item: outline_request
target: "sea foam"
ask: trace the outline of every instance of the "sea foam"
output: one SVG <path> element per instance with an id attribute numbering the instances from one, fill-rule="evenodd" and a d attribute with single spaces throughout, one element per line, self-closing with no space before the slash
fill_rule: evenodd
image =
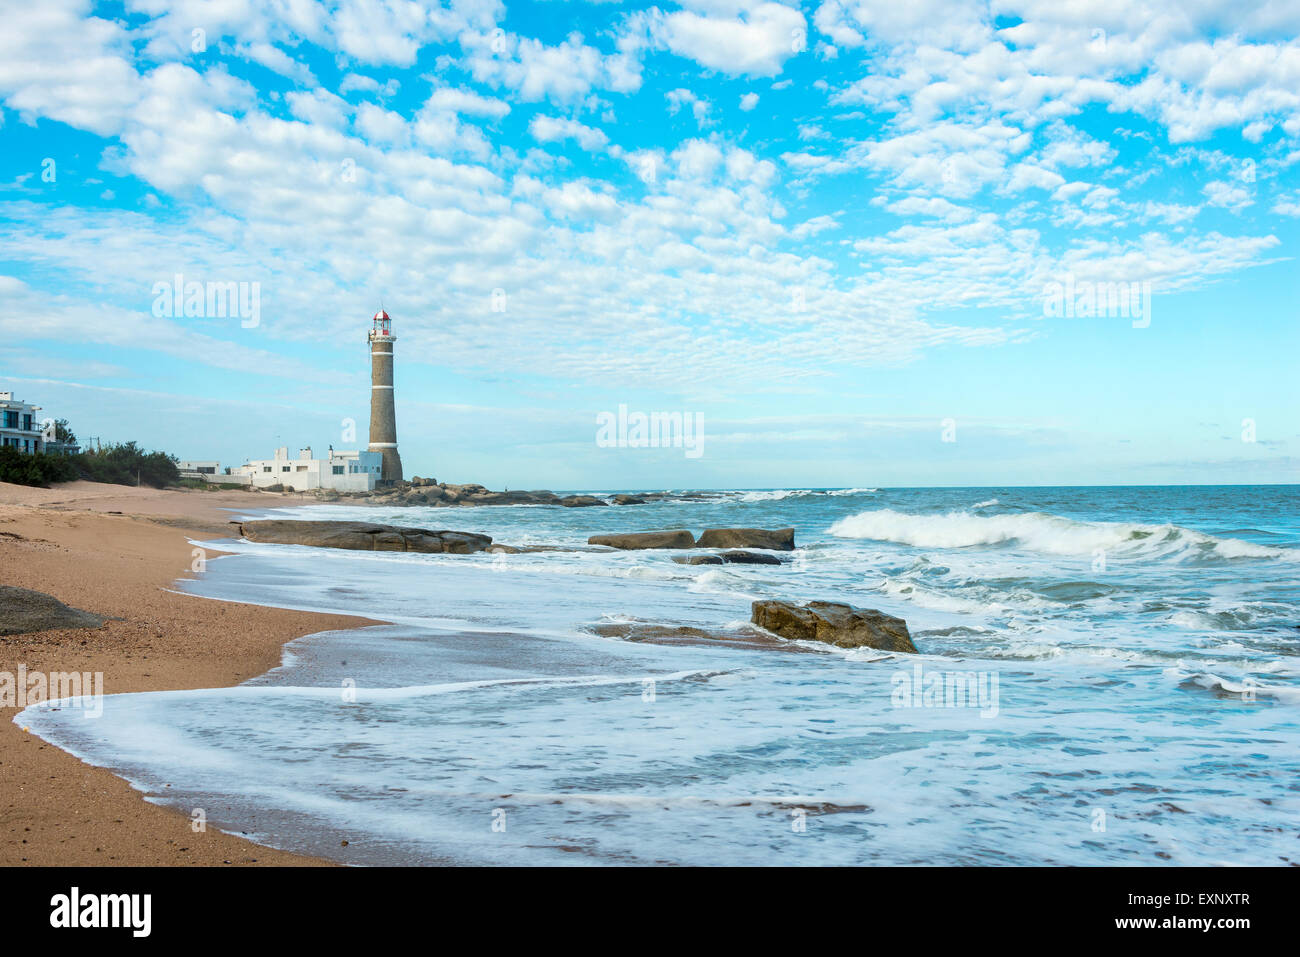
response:
<path id="1" fill-rule="evenodd" d="M 939 514 L 910 514 L 888 509 L 865 511 L 833 523 L 829 533 L 842 538 L 879 540 L 926 548 L 952 548 L 1012 544 L 1040 553 L 1067 556 L 1091 556 L 1099 550 L 1135 557 L 1169 556 L 1179 554 L 1209 554 L 1222 559 L 1249 558 L 1297 560 L 1294 550 L 1257 545 L 1234 539 L 1222 539 L 1176 525 L 1147 525 L 1117 522 L 1081 521 L 1041 512 L 988 516 L 960 510 Z"/>

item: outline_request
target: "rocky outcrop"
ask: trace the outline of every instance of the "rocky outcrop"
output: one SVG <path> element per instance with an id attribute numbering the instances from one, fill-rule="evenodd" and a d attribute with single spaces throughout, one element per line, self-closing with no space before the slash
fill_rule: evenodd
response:
<path id="1" fill-rule="evenodd" d="M 710 554 L 674 557 L 674 561 L 680 564 L 694 565 L 715 564 L 753 564 L 776 565 L 782 564 L 781 559 L 775 556 L 755 552 L 739 551 L 728 551 L 718 554 Z"/>
<path id="2" fill-rule="evenodd" d="M 636 505 L 662 501 L 718 501 L 726 496 L 722 492 L 655 492 L 621 493 L 605 498 L 589 495 L 561 496 L 549 490 L 514 490 L 494 491 L 476 483 L 452 484 L 416 476 L 409 481 L 401 481 L 369 491 L 340 492 L 318 489 L 303 492 L 323 501 L 343 500 L 361 505 L 450 506 L 514 505 L 526 504 L 580 507 L 614 505 Z"/>
<path id="3" fill-rule="evenodd" d="M 713 528 L 705 530 L 698 540 L 699 547 L 732 549 L 739 548 L 753 548 L 790 551 L 794 549 L 794 528 L 787 528 L 774 530 L 747 528 Z"/>
<path id="4" fill-rule="evenodd" d="M 758 600 L 752 604 L 752 622 L 765 630 L 791 640 L 817 641 L 848 648 L 869 647 L 887 651 L 917 653 L 904 620 L 873 610 L 856 608 L 847 604 L 819 601 L 797 604 L 780 600 Z"/>
<path id="5" fill-rule="evenodd" d="M 105 622 L 105 618 L 85 611 L 69 607 L 46 593 L 12 586 L 0 585 L 0 636 L 23 634 L 48 630 L 65 629 L 98 628 Z"/>
<path id="6" fill-rule="evenodd" d="M 457 484 L 439 483 L 432 479 L 419 478 L 370 492 L 343 493 L 345 497 L 360 504 L 411 506 L 466 506 L 540 504 L 560 504 L 562 497 L 548 490 L 518 490 L 494 491 L 476 483 Z M 323 497 L 325 492 L 317 492 L 318 497 Z"/>
<path id="7" fill-rule="evenodd" d="M 434 530 L 360 522 L 262 520 L 235 523 L 242 537 L 253 542 L 303 545 L 354 550 L 465 554 L 482 551 L 492 544 L 491 537 L 474 533 L 444 530 Z"/>
<path id="8" fill-rule="evenodd" d="M 672 530 L 652 532 L 599 535 L 591 536 L 587 544 L 608 546 L 619 549 L 677 549 L 694 547 L 695 543 L 693 535 L 688 530 Z"/>
<path id="9" fill-rule="evenodd" d="M 559 499 L 557 504 L 567 507 L 579 507 L 606 506 L 609 504 L 601 499 L 588 495 L 572 495 Z"/>

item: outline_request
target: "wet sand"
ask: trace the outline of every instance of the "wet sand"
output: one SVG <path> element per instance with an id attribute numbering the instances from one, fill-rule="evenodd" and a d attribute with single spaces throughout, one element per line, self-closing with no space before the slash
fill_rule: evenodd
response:
<path id="1" fill-rule="evenodd" d="M 222 536 L 235 508 L 263 508 L 298 502 L 299 496 L 235 491 L 156 490 L 75 481 L 46 490 L 0 483 L 0 583 L 46 592 L 68 605 L 110 618 L 98 629 L 59 630 L 0 637 L 0 670 L 103 672 L 104 694 L 235 685 L 279 665 L 283 643 L 309 633 L 375 623 L 364 619 L 215 601 L 168 591 L 175 580 L 194 577 L 191 538 Z M 297 865 L 330 862 L 269 849 L 211 828 L 195 834 L 189 816 L 151 804 L 108 770 L 92 767 L 14 725 L 18 707 L 0 707 L 0 865 L 73 865 Z"/>

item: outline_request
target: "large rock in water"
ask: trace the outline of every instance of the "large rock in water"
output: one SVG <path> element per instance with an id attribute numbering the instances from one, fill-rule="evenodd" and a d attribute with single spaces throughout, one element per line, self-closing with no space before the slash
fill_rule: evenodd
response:
<path id="1" fill-rule="evenodd" d="M 721 564 L 748 564 L 781 565 L 783 561 L 775 556 L 756 552 L 740 551 L 726 551 L 719 554 L 711 554 L 675 557 L 672 561 L 682 564 L 690 565 Z"/>
<path id="2" fill-rule="evenodd" d="M 794 550 L 794 528 L 787 528 L 775 530 L 747 528 L 717 528 L 705 530 L 698 540 L 698 546 L 704 548 L 755 548 L 775 550 Z"/>
<path id="3" fill-rule="evenodd" d="M 758 626 L 787 639 L 819 641 L 842 647 L 868 647 L 895 652 L 917 653 L 904 620 L 875 610 L 863 609 L 840 603 L 813 601 L 802 605 L 780 600 L 758 600 L 752 604 L 752 622 Z"/>
<path id="4" fill-rule="evenodd" d="M 607 546 L 620 549 L 668 549 L 691 548 L 695 546 L 694 536 L 688 530 L 672 530 L 668 531 L 600 535 L 590 536 L 587 544 Z"/>
<path id="5" fill-rule="evenodd" d="M 48 594 L 32 590 L 0 584 L 0 635 L 13 635 L 60 629 L 98 628 L 105 622 L 103 617 L 67 606 Z"/>
<path id="6" fill-rule="evenodd" d="M 444 530 L 435 530 L 349 521 L 308 521 L 263 520 L 236 523 L 243 538 L 255 542 L 291 544 L 358 550 L 466 554 L 482 551 L 492 544 L 491 537 L 474 533 Z"/>
<path id="7" fill-rule="evenodd" d="M 588 495 L 571 495 L 558 499 L 557 504 L 567 507 L 580 507 L 607 506 L 608 503 L 601 499 Z"/>

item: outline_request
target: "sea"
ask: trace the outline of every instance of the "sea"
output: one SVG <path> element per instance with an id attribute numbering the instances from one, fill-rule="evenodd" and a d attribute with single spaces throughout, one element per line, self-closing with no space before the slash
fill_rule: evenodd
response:
<path id="1" fill-rule="evenodd" d="M 303 637 L 286 645 L 281 667 L 235 688 L 110 695 L 94 721 L 75 707 L 29 708 L 16 719 L 44 739 L 124 777 L 152 801 L 257 842 L 355 864 L 674 865 L 1292 865 L 1300 863 L 1300 486 L 1073 488 L 891 488 L 708 490 L 635 506 L 368 507 L 315 505 L 242 513 L 249 518 L 358 520 L 479 532 L 511 546 L 549 546 L 516 554 L 439 555 L 351 551 L 215 540 L 197 545 L 231 552 L 175 588 L 207 599 L 367 616 L 387 624 Z M 795 642 L 629 640 L 642 625 L 688 626 L 721 636 L 743 634 L 755 599 L 839 601 L 905 618 L 918 655 Z M 673 551 L 611 551 L 586 545 L 595 533 L 733 527 L 796 528 L 796 549 L 779 565 L 682 565 Z"/>

